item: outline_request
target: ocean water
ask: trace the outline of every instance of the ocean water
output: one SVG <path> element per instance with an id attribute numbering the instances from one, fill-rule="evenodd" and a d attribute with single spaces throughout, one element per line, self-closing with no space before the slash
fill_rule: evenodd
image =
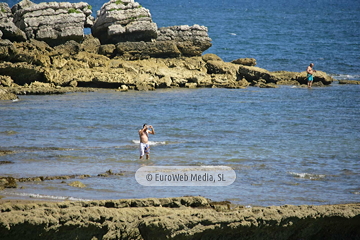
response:
<path id="1" fill-rule="evenodd" d="M 182 196 L 187 195 L 200 195 L 216 200 L 229 200 L 235 203 L 249 205 L 316 204 L 360 202 L 360 125 L 360 85 L 340 85 L 335 82 L 330 87 L 309 89 L 285 86 L 275 89 L 248 88 L 244 89 L 177 89 L 122 93 L 109 90 L 93 93 L 71 93 L 63 95 L 41 96 L 22 96 L 19 102 L 0 102 L 0 150 L 13 150 L 13 154 L 0 156 L 0 161 L 10 161 L 12 164 L 0 164 L 0 176 L 26 177 L 76 175 L 89 174 L 90 178 L 19 183 L 20 188 L 1 190 L 0 195 L 11 198 L 80 199 L 109 199 Z M 360 33 L 360 3 L 355 0 L 334 1 L 330 0 L 307 1 L 243 0 L 198 1 L 142 0 L 140 4 L 149 9 L 158 27 L 197 24 L 207 26 L 214 45 L 205 53 L 215 53 L 227 62 L 241 57 L 255 57 L 259 67 L 271 70 L 304 71 L 310 62 L 314 62 L 316 69 L 324 71 L 339 79 L 360 80 Z M 135 170 L 147 165 L 156 166 L 183 166 L 220 165 L 229 166 L 235 170 L 237 177 L 234 183 L 225 187 L 146 187 L 138 184 L 135 179 Z M 151 157 L 149 161 L 138 159 L 138 130 L 145 123 L 152 124 L 156 130 L 156 135 L 152 136 Z M 83 182 L 87 187 L 82 189 L 71 187 L 66 184 L 76 180 Z M 93 7 L 94 14 L 105 1 L 88 1 Z M 109 170 L 123 175 L 97 176 Z M 11 6 L 18 1 L 6 1 Z"/>
<path id="2" fill-rule="evenodd" d="M 316 204 L 356 202 L 360 201 L 360 147 L 360 127 L 358 123 L 360 116 L 360 86 L 344 86 L 335 84 L 329 87 L 311 89 L 287 86 L 274 89 L 249 88 L 245 89 L 177 89 L 122 93 L 109 90 L 91 93 L 72 93 L 64 95 L 34 96 L 23 96 L 19 102 L 0 102 L 1 121 L 0 132 L 1 149 L 11 150 L 15 153 L 0 157 L 1 161 L 9 161 L 13 163 L 0 165 L 0 176 L 28 177 L 90 174 L 91 178 L 19 183 L 19 188 L 2 190 L 1 195 L 12 198 L 79 199 L 112 199 L 200 195 L 215 200 L 229 200 L 235 203 L 247 205 Z M 236 180 L 233 184 L 223 187 L 208 186 L 202 187 L 148 187 L 138 184 L 134 174 L 142 166 L 230 166 L 236 172 Z M 138 131 L 144 123 L 153 124 L 157 134 L 151 136 L 151 160 L 139 160 L 138 145 Z M 87 187 L 82 189 L 71 187 L 66 184 L 76 180 L 83 182 Z M 109 170 L 123 175 L 97 176 Z"/>
<path id="3" fill-rule="evenodd" d="M 314 63 L 316 69 L 321 70 L 333 75 L 337 79 L 360 80 L 360 35 L 358 29 L 360 29 L 360 2 L 356 0 L 296 0 L 292 1 L 280 0 L 220 0 L 216 1 L 204 0 L 181 0 L 177 1 L 167 0 L 138 0 L 140 4 L 150 10 L 154 22 L 160 27 L 179 25 L 189 25 L 198 24 L 208 27 L 208 33 L 214 45 L 204 53 L 215 53 L 225 61 L 230 61 L 240 58 L 249 57 L 257 59 L 257 66 L 272 71 L 282 70 L 299 72 L 304 71 L 310 62 Z M 94 18 L 96 13 L 106 1 L 96 0 L 87 0 L 92 7 Z M 12 6 L 19 1 L 7 0 L 8 5 Z M 44 0 L 32 0 L 37 4 Z M 86 34 L 90 33 L 90 29 L 85 29 Z"/>

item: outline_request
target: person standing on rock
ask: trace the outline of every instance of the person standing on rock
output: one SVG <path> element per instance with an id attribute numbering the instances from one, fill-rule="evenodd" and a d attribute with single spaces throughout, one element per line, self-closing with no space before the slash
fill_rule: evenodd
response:
<path id="1" fill-rule="evenodd" d="M 307 68 L 306 70 L 307 74 L 307 80 L 308 88 L 311 88 L 312 87 L 313 79 L 313 73 L 317 71 L 314 68 L 313 70 L 314 65 L 315 64 L 311 63 L 310 64 Z"/>
<path id="2" fill-rule="evenodd" d="M 146 153 L 146 159 L 149 159 L 150 151 L 149 139 L 149 135 L 147 134 L 155 134 L 155 132 L 154 128 L 150 125 L 144 124 L 142 129 L 139 130 L 140 144 L 140 158 L 141 160 Z"/>

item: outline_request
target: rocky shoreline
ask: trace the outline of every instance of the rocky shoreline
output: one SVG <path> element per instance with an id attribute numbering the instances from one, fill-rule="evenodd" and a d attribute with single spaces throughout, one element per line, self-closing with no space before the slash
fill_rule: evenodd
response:
<path id="1" fill-rule="evenodd" d="M 250 207 L 233 205 L 229 202 L 214 202 L 203 197 L 179 197 L 175 198 L 160 198 L 90 201 L 62 202 L 20 201 L 0 201 L 0 234 L 2 239 L 158 239 L 278 239 L 360 239 L 360 204 L 348 204 L 313 206 L 308 205 L 298 206 L 289 205 L 265 207 Z"/>
<path id="2" fill-rule="evenodd" d="M 1 199 L 0 195 L 0 233 L 1 239 L 113 239 L 227 239 L 265 239 L 337 239 L 360 239 L 360 203 L 328 205 L 302 205 L 298 206 L 290 205 L 263 207 L 235 205 L 228 201 L 215 202 L 204 197 L 196 196 L 161 198 L 76 201 L 45 200 L 16 200 L 7 198 Z M 86 178 L 130 174 L 126 172 L 115 172 L 110 169 L 95 176 L 85 175 L 42 176 L 26 178 L 0 177 L 0 191 L 5 188 L 17 188 L 19 182 L 37 182 L 56 180 L 65 180 L 61 183 L 74 187 L 81 188 L 86 186 L 79 180 Z M 11 164 L 11 162 L 0 162 L 0 164 Z M 2 154 L 12 154 L 8 150 Z"/>
<path id="3" fill-rule="evenodd" d="M 150 11 L 133 0 L 111 0 L 105 3 L 97 13 L 97 18 L 92 17 L 92 8 L 88 3 L 48 2 L 36 4 L 28 0 L 23 0 L 10 8 L 6 3 L 0 3 L 0 100 L 13 100 L 24 94 L 60 94 L 68 92 L 89 91 L 104 88 L 120 91 L 137 90 L 142 91 L 164 88 L 212 88 L 216 87 L 233 88 L 245 88 L 249 86 L 268 88 L 274 88 L 280 85 L 291 85 L 306 86 L 306 73 L 282 71 L 273 72 L 257 67 L 255 58 L 240 58 L 227 63 L 215 54 L 202 54 L 212 46 L 207 27 L 196 24 L 192 26 L 184 25 L 158 28 L 152 20 Z M 335 80 L 324 72 L 316 71 L 313 86 L 328 86 Z M 92 35 L 84 35 L 84 28 L 91 28 Z M 343 80 L 342 84 L 350 83 Z"/>
<path id="4" fill-rule="evenodd" d="M 291 85 L 306 86 L 305 73 L 289 72 L 284 71 L 272 72 L 253 66 L 249 66 L 244 64 L 254 64 L 255 60 L 241 59 L 231 62 L 225 62 L 219 57 L 213 54 L 207 54 L 200 56 L 168 58 L 145 56 L 145 50 L 138 50 L 142 53 L 141 57 L 135 55 L 130 56 L 119 49 L 126 43 L 101 45 L 99 40 L 89 35 L 81 43 L 70 41 L 52 48 L 47 43 L 33 39 L 25 42 L 10 42 L 6 40 L 0 40 L 0 88 L 0 99 L 17 99 L 15 95 L 36 94 L 59 94 L 68 92 L 87 91 L 93 91 L 105 88 L 120 91 L 136 90 L 140 91 L 153 90 L 161 88 L 175 88 L 179 87 L 192 88 L 212 88 L 216 87 L 233 88 L 244 88 L 251 86 L 273 88 L 283 85 Z M 335 80 L 319 70 L 315 76 L 314 86 L 325 86 L 330 84 Z M 127 50 L 134 53 L 133 48 Z M 6 93 L 9 97 L 3 97 Z"/>

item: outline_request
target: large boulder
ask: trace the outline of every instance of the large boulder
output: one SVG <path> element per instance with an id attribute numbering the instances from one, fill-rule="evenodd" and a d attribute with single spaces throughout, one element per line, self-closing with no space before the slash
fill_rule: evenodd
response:
<path id="1" fill-rule="evenodd" d="M 206 66 L 208 75 L 209 74 L 230 74 L 234 76 L 236 76 L 238 68 L 236 65 L 231 63 L 222 61 L 210 60 L 211 61 L 207 61 Z"/>
<path id="2" fill-rule="evenodd" d="M 38 40 L 42 40 L 53 46 L 63 43 L 69 40 L 82 41 L 84 37 L 84 27 L 91 27 L 92 25 L 91 7 L 88 3 L 82 2 L 77 3 L 61 2 L 43 2 L 39 4 L 36 4 L 28 0 L 24 0 L 13 6 L 12 10 L 14 14 L 14 22 L 20 29 L 24 31 L 29 39 L 33 38 Z"/>
<path id="3" fill-rule="evenodd" d="M 329 85 L 336 80 L 324 72 L 320 71 L 316 71 L 313 76 L 314 80 L 314 85 L 315 83 L 319 83 L 322 85 Z M 300 73 L 296 76 L 296 80 L 300 83 L 303 84 L 307 84 L 307 75 L 306 71 Z"/>
<path id="4" fill-rule="evenodd" d="M 258 86 L 266 84 L 266 87 L 273 87 L 273 84 L 282 85 L 290 85 L 307 84 L 306 76 L 306 72 L 293 72 L 281 71 L 271 72 L 267 70 L 257 67 L 240 65 L 238 72 L 238 75 L 240 78 L 244 78 L 248 81 L 253 85 Z M 331 84 L 335 79 L 325 73 L 326 72 L 318 71 L 314 75 L 314 86 L 322 86 Z"/>
<path id="5" fill-rule="evenodd" d="M 233 60 L 232 63 L 241 65 L 250 66 L 255 66 L 256 64 L 256 59 L 252 58 L 238 58 L 240 59 Z"/>
<path id="6" fill-rule="evenodd" d="M 157 38 L 157 27 L 156 23 L 152 22 L 150 11 L 133 0 L 110 0 L 101 7 L 100 11 L 98 11 L 96 20 L 92 28 L 92 32 L 93 36 L 99 38 L 102 44 L 114 44 L 128 41 L 132 42 L 145 41 L 150 41 Z"/>
<path id="7" fill-rule="evenodd" d="M 179 49 L 183 56 L 201 56 L 202 52 L 203 52 L 212 46 L 211 39 L 208 35 L 208 31 L 207 27 L 196 24 L 192 26 L 185 25 L 166 27 L 159 28 L 157 41 L 175 41 L 177 45 L 178 49 Z"/>
<path id="8" fill-rule="evenodd" d="M 8 39 L 11 41 L 24 41 L 26 40 L 26 36 L 24 32 L 22 31 L 14 24 L 13 19 L 13 15 L 10 8 L 7 3 L 0 3 L 0 31 L 2 34 L 0 38 L 4 39 Z"/>
<path id="9" fill-rule="evenodd" d="M 239 68 L 238 72 L 239 76 L 240 79 L 244 78 L 248 81 L 251 82 L 256 82 L 260 80 L 264 80 L 267 83 L 275 83 L 279 80 L 277 76 L 273 74 L 269 71 L 258 67 L 248 66 L 241 65 Z"/>

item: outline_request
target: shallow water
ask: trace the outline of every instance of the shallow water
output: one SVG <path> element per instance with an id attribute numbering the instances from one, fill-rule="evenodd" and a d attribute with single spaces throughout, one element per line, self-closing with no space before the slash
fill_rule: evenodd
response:
<path id="1" fill-rule="evenodd" d="M 216 200 L 229 200 L 236 203 L 247 205 L 311 204 L 359 202 L 360 128 L 358 122 L 360 111 L 360 86 L 341 86 L 336 83 L 329 87 L 313 89 L 286 87 L 275 89 L 186 89 L 120 93 L 112 91 L 45 96 L 22 96 L 19 102 L 0 102 L 0 149 L 13 150 L 14 154 L 0 156 L 0 161 L 10 161 L 14 164 L 0 164 L 0 176 L 28 177 L 90 174 L 91 178 L 20 183 L 20 188 L 2 190 L 1 195 L 14 198 L 79 199 L 106 199 L 200 195 Z M 338 79 L 360 80 L 360 34 L 360 6 L 357 0 L 326 1 L 274 0 L 215 1 L 201 0 L 174 1 L 164 0 L 138 0 L 140 4 L 149 9 L 158 27 L 197 24 L 207 26 L 213 45 L 206 53 L 215 53 L 225 61 L 246 57 L 256 58 L 259 67 L 271 70 L 304 71 L 310 62 L 314 62 L 316 69 L 325 71 Z M 237 175 L 236 181 L 228 187 L 145 187 L 138 184 L 134 177 L 137 169 L 145 165 L 223 165 L 232 167 Z M 157 134 L 152 136 L 151 161 L 138 161 L 137 131 L 145 122 L 154 125 Z M 106 0 L 89 0 L 94 16 Z M 88 186 L 83 189 L 72 188 L 66 184 L 78 179 Z M 97 177 L 109 169 L 122 175 L 113 175 L 109 177 Z M 18 1 L 10 0 L 8 4 L 12 7 Z M 37 4 L 44 0 L 32 0 Z"/>
<path id="2" fill-rule="evenodd" d="M 360 86 L 344 86 L 336 84 L 329 87 L 310 89 L 284 86 L 277 89 L 250 88 L 246 89 L 179 89 L 121 93 L 110 90 L 92 93 L 72 93 L 64 95 L 36 96 L 23 96 L 19 102 L 1 102 L 0 149 L 11 150 L 16 153 L 0 157 L 0 161 L 11 161 L 13 164 L 0 164 L 0 176 L 27 177 L 89 174 L 91 178 L 19 183 L 21 188 L 4 190 L 1 194 L 11 198 L 84 199 L 110 199 L 201 195 L 216 200 L 226 200 L 246 205 L 313 204 L 359 202 L 360 148 L 360 127 L 358 123 L 360 116 Z M 220 165 L 229 166 L 235 170 L 237 177 L 235 183 L 225 187 L 147 187 L 139 185 L 135 179 L 135 171 L 144 165 L 169 166 Z M 157 134 L 149 136 L 152 143 L 150 161 L 138 160 L 138 131 L 144 123 L 153 124 Z M 78 179 L 88 186 L 83 189 L 71 187 L 66 184 Z M 123 175 L 98 176 L 110 169 Z"/>

